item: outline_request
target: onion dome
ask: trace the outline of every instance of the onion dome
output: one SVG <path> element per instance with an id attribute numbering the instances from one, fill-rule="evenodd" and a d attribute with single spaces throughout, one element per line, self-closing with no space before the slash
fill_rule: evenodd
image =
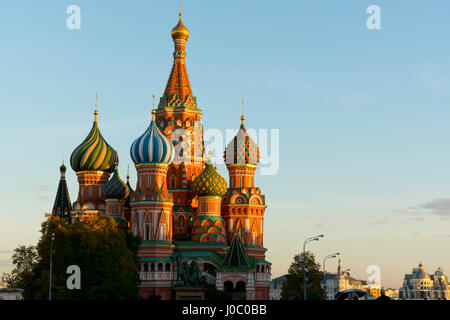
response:
<path id="1" fill-rule="evenodd" d="M 162 164 L 169 164 L 173 161 L 175 152 L 173 145 L 169 139 L 159 130 L 155 121 L 155 112 L 153 109 L 152 114 L 152 120 L 147 130 L 138 138 L 132 144 L 130 151 L 131 158 L 136 165 L 139 164 L 155 163 Z"/>
<path id="2" fill-rule="evenodd" d="M 189 31 L 184 25 L 181 18 L 182 14 L 180 11 L 179 16 L 180 16 L 178 24 L 172 29 L 171 34 L 172 38 L 175 39 L 182 39 L 187 40 L 189 37 Z"/>
<path id="3" fill-rule="evenodd" d="M 241 125 L 236 135 L 230 142 L 227 146 L 224 153 L 224 159 L 226 164 L 248 164 L 255 165 L 259 162 L 260 158 L 259 150 L 256 143 L 252 140 L 245 128 L 244 123 L 245 118 L 242 114 L 241 119 Z"/>
<path id="4" fill-rule="evenodd" d="M 66 167 L 64 163 L 64 161 L 63 161 L 61 166 L 60 167 L 60 171 L 61 173 L 65 173 L 67 168 Z"/>
<path id="5" fill-rule="evenodd" d="M 114 173 L 112 177 L 102 188 L 102 193 L 105 199 L 115 199 L 119 200 L 127 198 L 130 194 L 130 190 L 125 182 L 123 182 L 118 173 L 117 166 L 114 171 Z"/>
<path id="6" fill-rule="evenodd" d="M 95 118 L 92 129 L 85 139 L 73 152 L 71 156 L 71 166 L 75 172 L 86 171 L 102 171 L 110 173 L 114 171 L 114 165 L 118 160 L 118 154 L 103 138 L 98 127 L 97 118 L 98 111 L 94 111 Z"/>
<path id="7" fill-rule="evenodd" d="M 215 168 L 209 160 L 206 166 L 200 175 L 195 178 L 192 183 L 192 191 L 199 196 L 217 196 L 222 197 L 227 191 L 228 186 L 226 180 L 217 172 Z"/>

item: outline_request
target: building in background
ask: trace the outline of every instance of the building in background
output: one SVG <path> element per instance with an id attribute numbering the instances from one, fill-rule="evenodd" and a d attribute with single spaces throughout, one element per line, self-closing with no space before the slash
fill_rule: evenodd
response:
<path id="1" fill-rule="evenodd" d="M 386 296 L 389 297 L 393 300 L 398 300 L 399 298 L 399 289 L 392 288 L 388 288 L 384 290 Z"/>
<path id="2" fill-rule="evenodd" d="M 23 300 L 22 294 L 24 290 L 23 289 L 15 288 L 0 288 L 0 300 Z"/>
<path id="3" fill-rule="evenodd" d="M 446 299 L 446 300 L 450 299 L 450 286 L 448 280 L 448 278 L 442 268 L 439 267 L 432 275 L 427 273 L 421 262 L 418 267 L 413 269 L 411 274 L 405 274 L 403 284 L 399 291 L 399 299 L 407 300 L 426 299 L 433 300 Z"/>
<path id="4" fill-rule="evenodd" d="M 285 283 L 287 279 L 287 275 L 283 275 L 283 276 L 278 277 L 271 280 L 270 285 L 270 300 L 281 300 L 281 293 L 283 284 Z"/>
<path id="5" fill-rule="evenodd" d="M 341 260 L 339 259 L 337 271 L 336 273 L 332 273 L 326 272 L 323 275 L 322 286 L 325 292 L 326 300 L 334 300 L 337 293 L 348 289 L 359 289 L 367 291 L 367 282 L 363 280 L 359 280 L 351 277 L 349 271 L 344 271 L 341 264 Z"/>

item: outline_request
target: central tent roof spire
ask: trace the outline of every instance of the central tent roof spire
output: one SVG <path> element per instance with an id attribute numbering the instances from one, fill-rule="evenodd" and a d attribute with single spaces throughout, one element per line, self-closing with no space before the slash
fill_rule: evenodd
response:
<path id="1" fill-rule="evenodd" d="M 174 59 L 172 68 L 163 96 L 160 101 L 158 108 L 171 107 L 186 107 L 196 109 L 197 107 L 196 99 L 193 95 L 186 67 L 185 59 L 186 57 L 185 47 L 190 34 L 188 28 L 183 24 L 182 17 L 182 13 L 180 10 L 178 24 L 171 30 L 171 36 L 174 42 L 175 50 L 173 54 Z"/>

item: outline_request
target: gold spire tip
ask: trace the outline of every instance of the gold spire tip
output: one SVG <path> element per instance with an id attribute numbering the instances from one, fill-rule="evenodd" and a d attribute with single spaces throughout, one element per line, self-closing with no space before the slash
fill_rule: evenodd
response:
<path id="1" fill-rule="evenodd" d="M 180 6 L 179 19 L 178 24 L 172 29 L 171 34 L 171 35 L 174 40 L 176 39 L 180 39 L 187 40 L 189 37 L 189 30 L 184 25 L 182 21 L 182 11 Z"/>
<path id="2" fill-rule="evenodd" d="M 241 120 L 241 124 L 244 125 L 245 116 L 244 115 L 244 101 L 242 98 L 242 103 L 241 110 L 242 108 L 241 112 L 241 116 L 240 118 Z"/>
<path id="3" fill-rule="evenodd" d="M 155 121 L 155 117 L 156 113 L 155 108 L 155 96 L 156 95 L 152 94 L 152 100 L 153 98 L 152 107 L 152 112 L 151 110 L 152 117 L 152 121 Z"/>
<path id="4" fill-rule="evenodd" d="M 95 96 L 95 109 L 94 111 L 95 121 L 97 121 L 98 111 L 98 93 L 96 93 Z"/>

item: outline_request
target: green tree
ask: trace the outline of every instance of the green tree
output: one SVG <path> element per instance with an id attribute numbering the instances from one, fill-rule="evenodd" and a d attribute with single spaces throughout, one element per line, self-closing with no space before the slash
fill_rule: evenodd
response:
<path id="1" fill-rule="evenodd" d="M 321 300 L 325 299 L 325 294 L 323 288 L 321 287 L 322 277 L 322 273 L 320 270 L 320 265 L 316 262 L 313 254 L 307 251 L 304 256 L 303 253 L 295 255 L 294 260 L 289 268 L 287 278 L 282 287 L 281 296 L 283 300 L 304 300 L 304 284 L 303 263 L 299 262 L 299 259 L 303 259 L 306 261 L 307 277 L 307 300 Z"/>
<path id="2" fill-rule="evenodd" d="M 117 224 L 113 219 L 101 216 L 92 220 L 88 223 L 80 222 L 69 224 L 57 217 L 42 223 L 41 237 L 36 247 L 37 258 L 31 270 L 27 269 L 26 276 L 21 277 L 23 285 L 25 299 L 48 299 L 49 281 L 50 248 L 51 236 L 54 232 L 53 251 L 52 298 L 56 300 L 87 300 L 110 299 L 139 299 L 138 285 L 139 281 L 138 275 L 137 252 L 140 240 L 132 235 L 117 228 Z M 70 275 L 66 273 L 67 267 L 71 265 L 76 265 L 80 267 L 81 273 L 81 289 L 68 290 L 66 283 L 67 279 Z"/>
<path id="3" fill-rule="evenodd" d="M 17 248 L 14 251 L 12 258 L 13 265 L 15 266 L 13 270 L 8 274 L 4 273 L 0 281 L 1 284 L 9 288 L 23 288 L 31 279 L 32 271 L 38 260 L 38 257 L 36 249 L 34 246 L 26 246 L 22 245 Z"/>

